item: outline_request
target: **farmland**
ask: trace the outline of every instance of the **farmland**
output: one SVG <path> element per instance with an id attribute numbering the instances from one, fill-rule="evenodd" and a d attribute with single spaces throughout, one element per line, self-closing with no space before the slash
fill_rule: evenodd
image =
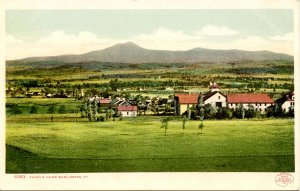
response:
<path id="1" fill-rule="evenodd" d="M 278 61 L 243 61 L 235 63 L 222 63 L 168 64 L 163 63 L 159 64 L 155 63 L 141 64 L 111 63 L 92 62 L 84 63 L 50 63 L 38 62 L 28 63 L 8 62 L 6 68 L 6 88 L 14 88 L 25 87 L 31 91 L 41 91 L 48 87 L 48 91 L 57 92 L 61 90 L 70 92 L 79 87 L 87 91 L 94 88 L 103 91 L 127 90 L 123 92 L 129 92 L 135 94 L 155 95 L 160 94 L 171 94 L 174 92 L 193 92 L 206 91 L 210 81 L 216 81 L 221 87 L 221 91 L 225 92 L 261 92 L 273 94 L 277 99 L 283 92 L 287 92 L 293 88 L 293 61 Z M 171 92 L 160 91 L 166 87 L 171 87 L 175 90 Z M 116 88 L 111 87 L 111 81 L 117 79 Z M 12 97 L 22 96 L 16 92 Z M 143 88 L 142 92 L 136 89 L 139 88 Z M 11 92 L 6 95 L 11 97 Z"/>
<path id="2" fill-rule="evenodd" d="M 265 93 L 275 99 L 294 88 L 293 61 L 277 60 L 279 61 L 243 61 L 235 63 L 196 63 L 192 64 L 170 63 L 162 63 L 136 64 L 91 62 L 83 63 L 31 62 L 27 63 L 7 62 L 6 69 L 6 173 L 91 172 L 290 172 L 294 171 L 294 118 L 267 118 L 263 115 L 256 118 L 246 119 L 238 119 L 234 117 L 225 120 L 205 119 L 203 133 L 198 128 L 200 120 L 187 120 L 185 129 L 182 129 L 182 118 L 171 113 L 155 113 L 149 107 L 147 112 L 134 118 L 109 118 L 104 121 L 89 122 L 87 118 L 81 117 L 81 105 L 87 97 L 95 95 L 102 97 L 137 99 L 168 98 L 176 93 L 189 92 L 207 92 L 210 81 L 218 82 L 221 92 L 226 93 L 230 92 Z M 172 118 L 168 126 L 166 137 L 161 127 L 162 114 Z M 37 92 L 39 95 L 27 96 L 27 92 Z M 58 97 L 46 98 L 47 94 L 57 95 Z M 98 116 L 105 116 L 104 112 L 98 112 Z M 79 95 L 82 90 L 85 96 Z M 62 94 L 68 97 L 59 98 Z M 50 112 L 51 107 L 55 108 Z"/>
<path id="3" fill-rule="evenodd" d="M 29 116 L 12 116 L 7 118 L 7 164 L 6 169 L 7 173 L 80 172 L 160 172 L 164 171 L 177 172 L 191 172 L 195 171 L 208 172 L 294 172 L 294 142 L 293 119 L 229 120 L 216 121 L 212 120 L 204 122 L 205 126 L 202 134 L 198 128 L 199 121 L 188 121 L 185 129 L 182 129 L 182 121 L 175 117 L 169 124 L 166 137 L 160 127 L 160 117 L 139 116 L 135 118 L 128 118 L 121 121 L 113 121 L 94 123 L 88 122 L 85 118 L 76 122 L 74 116 L 69 114 L 55 116 L 52 122 L 48 116 L 38 114 Z"/>

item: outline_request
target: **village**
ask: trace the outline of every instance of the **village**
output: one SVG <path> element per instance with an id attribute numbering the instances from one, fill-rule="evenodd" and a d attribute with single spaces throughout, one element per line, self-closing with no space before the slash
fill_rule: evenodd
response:
<path id="1" fill-rule="evenodd" d="M 216 82 L 210 82 L 208 91 L 202 93 L 190 92 L 184 92 L 171 94 L 167 97 L 154 96 L 152 97 L 139 94 L 135 95 L 121 94 L 123 96 L 116 96 L 106 93 L 105 97 L 101 96 L 99 92 L 95 91 L 86 95 L 84 90 L 80 88 L 78 100 L 82 100 L 83 103 L 80 107 L 81 117 L 87 117 L 87 106 L 96 101 L 97 112 L 93 113 L 104 113 L 112 117 L 135 117 L 139 115 L 172 115 L 179 116 L 184 115 L 189 119 L 196 119 L 200 111 L 199 105 L 200 103 L 205 111 L 205 119 L 213 118 L 217 118 L 221 119 L 226 118 L 253 118 L 265 116 L 266 117 L 282 117 L 286 116 L 290 117 L 294 117 L 294 108 L 295 100 L 293 91 L 283 94 L 280 98 L 273 100 L 267 93 L 230 93 L 226 94 L 222 93 L 221 88 Z M 39 92 L 25 92 L 25 97 L 30 98 L 41 97 L 45 99 L 54 98 L 73 98 L 71 90 L 66 92 L 62 91 L 55 94 L 43 91 Z M 173 91 L 173 88 L 168 87 L 164 89 L 168 91 Z M 138 91 L 143 91 L 143 89 L 139 87 Z M 8 95 L 11 89 L 7 90 Z M 245 115 L 247 112 L 252 114 Z M 116 91 L 121 92 L 118 88 Z"/>
<path id="2" fill-rule="evenodd" d="M 89 108 L 95 103 L 96 110 L 93 114 L 100 113 L 106 113 L 106 120 L 108 117 L 135 117 L 139 115 L 166 115 L 185 116 L 189 119 L 199 119 L 200 111 L 200 107 L 202 107 L 206 119 L 213 118 L 221 119 L 230 118 L 259 118 L 263 116 L 268 117 L 282 117 L 286 116 L 290 117 L 294 117 L 294 102 L 295 104 L 294 92 L 285 93 L 281 98 L 275 100 L 271 99 L 268 94 L 260 93 L 231 93 L 226 95 L 221 92 L 217 83 L 211 81 L 209 91 L 202 93 L 175 93 L 167 98 L 161 98 L 160 96 L 150 97 L 148 96 L 144 97 L 139 94 L 136 96 L 131 98 L 117 97 L 113 98 L 109 96 L 105 98 L 95 95 L 86 99 L 81 107 L 81 117 L 87 117 Z"/>

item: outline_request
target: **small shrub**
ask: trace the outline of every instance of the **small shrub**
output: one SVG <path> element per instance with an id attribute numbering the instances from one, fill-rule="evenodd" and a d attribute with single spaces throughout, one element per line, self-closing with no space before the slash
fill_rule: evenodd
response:
<path id="1" fill-rule="evenodd" d="M 201 133 L 202 135 L 202 130 L 204 127 L 204 126 L 203 122 L 201 122 L 198 127 L 199 127 L 200 131 L 201 129 Z"/>
<path id="2" fill-rule="evenodd" d="M 13 104 L 10 110 L 12 114 L 22 114 L 22 111 L 20 110 L 18 105 L 17 104 Z"/>
<path id="3" fill-rule="evenodd" d="M 37 106 L 35 105 L 33 105 L 30 110 L 30 114 L 34 114 L 38 113 L 37 108 Z"/>
<path id="4" fill-rule="evenodd" d="M 61 105 L 58 110 L 58 113 L 61 114 L 65 114 L 66 112 L 66 106 L 65 105 Z"/>
<path id="5" fill-rule="evenodd" d="M 100 116 L 100 121 L 103 122 L 105 121 L 105 118 L 102 116 Z"/>
<path id="6" fill-rule="evenodd" d="M 56 112 L 56 107 L 54 105 L 50 105 L 48 108 L 47 112 L 48 114 L 52 114 Z"/>

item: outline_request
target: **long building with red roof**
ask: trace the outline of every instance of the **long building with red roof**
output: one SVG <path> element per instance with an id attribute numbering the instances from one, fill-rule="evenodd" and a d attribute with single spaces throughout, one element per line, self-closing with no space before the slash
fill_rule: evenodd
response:
<path id="1" fill-rule="evenodd" d="M 274 104 L 274 102 L 267 94 L 259 93 L 233 93 L 225 95 L 219 91 L 219 87 L 216 83 L 212 83 L 210 87 L 210 91 L 204 94 L 191 94 L 183 93 L 174 95 L 175 105 L 175 114 L 180 115 L 184 113 L 190 109 L 188 108 L 194 107 L 198 104 L 201 96 L 202 96 L 203 100 L 203 104 L 210 104 L 214 107 L 226 107 L 234 109 L 237 107 L 242 106 L 246 109 L 252 107 L 258 111 L 264 112 L 267 108 Z"/>
<path id="2" fill-rule="evenodd" d="M 235 93 L 233 94 L 228 94 L 227 97 L 227 106 L 234 109 L 237 107 L 242 105 L 243 107 L 247 109 L 247 108 L 252 107 L 257 110 L 264 112 L 266 109 L 268 107 L 274 104 L 274 102 L 267 94 L 259 93 Z"/>

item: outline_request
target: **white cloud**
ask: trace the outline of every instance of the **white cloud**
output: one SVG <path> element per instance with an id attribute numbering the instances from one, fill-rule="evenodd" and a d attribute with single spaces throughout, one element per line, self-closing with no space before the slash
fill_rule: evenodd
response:
<path id="1" fill-rule="evenodd" d="M 291 33 L 287 33 L 281 36 L 277 35 L 278 36 L 274 36 L 269 38 L 270 40 L 281 41 L 291 41 L 289 42 L 293 41 L 294 37 L 294 35 L 291 31 Z"/>
<path id="2" fill-rule="evenodd" d="M 98 38 L 95 34 L 90 32 L 84 31 L 77 34 L 67 34 L 61 30 L 57 30 L 42 38 L 34 42 L 30 41 L 23 41 L 16 38 L 10 35 L 7 36 L 7 45 L 6 43 L 7 52 L 6 59 L 17 59 L 26 57 L 37 56 L 50 56 L 54 55 L 75 54 L 80 54 L 88 52 L 105 48 L 119 42 L 120 41 L 109 39 L 102 39 Z"/>
<path id="3" fill-rule="evenodd" d="M 271 39 L 261 37 L 259 36 L 251 36 L 244 38 L 235 40 L 229 43 L 219 44 L 218 46 L 223 49 L 239 49 L 251 51 L 265 50 L 270 51 L 281 53 L 285 53 L 288 54 L 293 55 L 293 41 L 269 40 Z"/>
<path id="4" fill-rule="evenodd" d="M 225 26 L 208 25 L 204 26 L 199 32 L 199 34 L 210 36 L 231 36 L 239 34 L 239 32 L 235 30 L 229 28 Z"/>
<path id="5" fill-rule="evenodd" d="M 247 50 L 252 51 L 265 50 L 276 52 L 285 53 L 293 55 L 293 33 L 288 33 L 281 36 L 278 36 L 266 38 L 259 36 L 250 36 L 242 38 L 237 38 L 226 41 L 212 40 L 216 37 L 202 34 L 198 33 L 188 34 L 184 33 L 181 31 L 173 31 L 169 29 L 164 28 L 160 28 L 152 33 L 139 35 L 131 39 L 130 40 L 146 48 L 151 49 L 179 50 L 186 50 L 191 49 L 197 47 L 209 48 L 214 49 L 236 49 Z M 238 34 L 238 32 L 231 31 L 227 27 L 204 27 L 199 31 L 204 31 L 208 32 L 210 28 L 211 34 L 217 35 L 213 30 L 220 28 L 220 31 L 223 31 L 222 35 Z M 218 39 L 221 36 L 217 36 Z"/>
<path id="6" fill-rule="evenodd" d="M 22 42 L 22 40 L 18 39 L 11 35 L 8 35 L 6 38 L 6 43 L 9 44 L 21 44 Z"/>
<path id="7" fill-rule="evenodd" d="M 293 55 L 293 33 L 289 33 L 279 36 L 268 37 L 254 36 L 250 36 L 243 38 L 236 38 L 229 40 L 226 38 L 217 41 L 215 38 L 220 38 L 220 36 L 215 37 L 197 33 L 197 32 L 188 34 L 181 31 L 176 31 L 165 28 L 158 28 L 157 30 L 147 34 L 142 34 L 126 39 L 114 39 L 100 38 L 95 34 L 87 31 L 83 31 L 77 34 L 67 34 L 61 30 L 54 31 L 47 36 L 35 41 L 22 40 L 10 35 L 7 35 L 6 40 L 6 46 L 7 50 L 6 59 L 17 59 L 35 56 L 47 56 L 69 54 L 81 54 L 91 51 L 103 49 L 118 43 L 129 41 L 131 41 L 145 48 L 151 49 L 174 50 L 186 50 L 198 47 L 217 49 L 237 49 L 254 51 L 259 50 L 267 50 L 277 52 L 285 53 Z M 208 32 L 207 27 L 203 27 L 200 31 L 204 31 Z M 224 33 L 225 29 L 220 27 Z M 227 31 L 227 36 L 231 33 Z"/>
<path id="8" fill-rule="evenodd" d="M 187 40 L 198 39 L 202 38 L 200 36 L 198 37 L 187 34 L 185 34 L 181 31 L 175 31 L 165 28 L 161 28 L 163 27 L 159 28 L 155 31 L 153 33 L 147 34 L 141 34 L 134 37 L 132 38 L 135 40 L 157 40 L 169 42 L 172 41 L 180 41 Z"/>
<path id="9" fill-rule="evenodd" d="M 193 48 L 203 37 L 199 35 L 195 35 L 187 34 L 181 31 L 175 31 L 165 28 L 161 27 L 151 33 L 147 34 L 141 34 L 133 37 L 128 40 L 136 43 L 146 48 L 153 49 L 178 50 L 185 50 L 191 48 Z"/>

